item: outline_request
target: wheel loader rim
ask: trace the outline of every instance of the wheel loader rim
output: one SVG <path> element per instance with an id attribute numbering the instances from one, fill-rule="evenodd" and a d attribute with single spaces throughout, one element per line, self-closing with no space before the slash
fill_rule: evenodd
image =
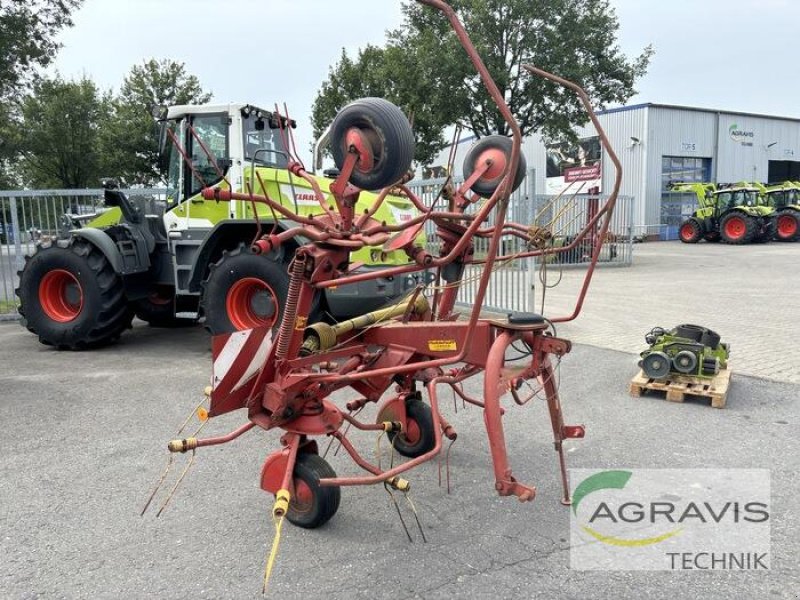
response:
<path id="1" fill-rule="evenodd" d="M 680 235 L 682 239 L 687 240 L 691 239 L 694 235 L 694 226 L 689 222 L 682 224 L 680 231 Z"/>
<path id="2" fill-rule="evenodd" d="M 797 220 L 792 215 L 781 215 L 777 220 L 777 229 L 778 235 L 782 238 L 789 238 L 797 234 L 798 228 Z"/>
<path id="3" fill-rule="evenodd" d="M 84 298 L 83 290 L 77 278 L 69 271 L 62 269 L 56 269 L 47 273 L 42 279 L 39 286 L 39 301 L 43 311 L 52 320 L 61 323 L 69 323 L 78 317 L 82 311 Z M 69 298 L 68 293 L 71 289 L 76 289 L 78 294 L 77 300 Z"/>
<path id="4" fill-rule="evenodd" d="M 735 240 L 742 238 L 746 233 L 747 230 L 745 222 L 743 218 L 739 216 L 732 216 L 725 224 L 725 232 L 728 238 Z"/>
<path id="5" fill-rule="evenodd" d="M 226 311 L 233 326 L 238 330 L 243 330 L 266 326 L 270 327 L 275 324 L 278 313 L 278 301 L 275 293 L 267 283 L 260 279 L 252 277 L 237 280 L 228 292 L 226 299 Z M 252 305 L 253 297 L 260 292 L 268 293 L 275 309 L 270 317 L 265 317 L 255 312 Z"/>

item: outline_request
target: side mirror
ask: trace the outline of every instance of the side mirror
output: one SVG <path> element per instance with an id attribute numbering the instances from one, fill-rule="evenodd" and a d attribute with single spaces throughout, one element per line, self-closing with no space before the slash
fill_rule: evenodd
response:
<path id="1" fill-rule="evenodd" d="M 151 114 L 156 121 L 162 121 L 166 119 L 168 114 L 168 107 L 165 105 L 154 105 L 151 109 Z"/>

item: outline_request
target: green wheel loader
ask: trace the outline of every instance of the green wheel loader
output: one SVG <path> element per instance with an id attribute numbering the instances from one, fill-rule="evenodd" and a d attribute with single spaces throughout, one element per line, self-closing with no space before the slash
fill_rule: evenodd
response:
<path id="1" fill-rule="evenodd" d="M 800 182 L 787 181 L 781 184 L 763 187 L 762 193 L 765 197 L 767 204 L 774 209 L 774 239 L 783 242 L 791 242 L 800 240 Z"/>
<path id="2" fill-rule="evenodd" d="M 691 216 L 681 224 L 679 231 L 680 240 L 685 243 L 695 243 L 703 239 L 712 242 L 721 240 L 730 244 L 743 244 L 770 240 L 773 234 L 774 222 L 773 217 L 774 209 L 766 204 L 758 187 L 750 184 L 740 184 L 718 189 L 714 183 L 676 183 L 671 186 L 671 191 L 693 193 L 697 196 L 698 208 Z"/>
<path id="3" fill-rule="evenodd" d="M 162 149 L 168 164 L 169 199 L 163 215 L 148 214 L 109 183 L 105 191 L 106 210 L 90 220 L 67 214 L 68 225 L 56 241 L 39 245 L 19 275 L 20 312 L 23 324 L 45 344 L 67 349 L 89 348 L 113 342 L 130 326 L 134 314 L 153 325 L 180 325 L 204 317 L 209 332 L 217 334 L 279 323 L 289 281 L 287 268 L 293 254 L 290 246 L 266 256 L 252 254 L 249 247 L 258 233 L 278 232 L 289 228 L 264 205 L 238 201 L 224 202 L 203 199 L 201 189 L 212 186 L 264 193 L 302 215 L 321 210 L 307 183 L 287 171 L 288 155 L 281 131 L 296 126 L 274 112 L 243 104 L 168 107 L 160 113 Z M 414 288 L 418 282 L 414 276 L 369 281 L 327 290 L 316 299 L 309 321 L 329 316 L 338 320 L 371 311 Z M 409 260 L 404 252 L 386 252 L 377 247 L 352 253 L 352 270 L 370 270 L 390 264 L 406 264 Z M 406 198 L 389 195 L 375 214 L 376 219 L 395 224 L 416 217 L 416 210 Z M 375 193 L 361 192 L 355 209 L 362 212 L 374 203 Z M 328 192 L 331 178 L 315 177 L 323 192 Z"/>

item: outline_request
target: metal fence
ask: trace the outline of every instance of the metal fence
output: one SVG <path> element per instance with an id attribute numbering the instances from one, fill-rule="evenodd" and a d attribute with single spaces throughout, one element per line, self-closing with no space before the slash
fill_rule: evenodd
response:
<path id="1" fill-rule="evenodd" d="M 83 215 L 87 220 L 103 209 L 103 191 L 99 189 L 76 190 L 0 191 L 0 319 L 16 318 L 18 301 L 14 291 L 18 284 L 17 272 L 24 266 L 24 256 L 33 252 L 37 241 L 56 237 L 61 229 L 70 228 L 64 221 L 64 214 Z M 535 194 L 533 170 L 510 200 L 507 220 L 525 224 L 548 224 L 556 237 L 556 245 L 569 243 L 591 215 L 607 200 L 604 196 L 594 199 L 559 199 Z M 484 305 L 485 309 L 497 311 L 532 311 L 537 267 L 533 258 L 511 260 L 502 264 L 492 274 Z M 631 264 L 633 235 L 632 222 L 632 197 L 620 197 L 600 259 L 600 265 L 626 266 Z M 132 189 L 124 191 L 149 214 L 160 214 L 164 209 L 166 189 Z M 473 305 L 483 266 L 475 265 L 467 268 L 458 299 L 459 304 Z M 433 204 L 441 189 L 443 178 L 411 182 L 410 187 L 429 206 Z M 579 268 L 590 260 L 588 253 L 579 246 L 557 258 L 558 266 Z M 501 254 L 512 255 L 523 250 L 523 240 L 504 241 Z M 429 252 L 438 253 L 433 224 L 428 222 Z M 475 244 L 476 256 L 486 255 L 488 240 L 476 239 Z M 441 198 L 436 208 L 445 209 Z"/>
<path id="2" fill-rule="evenodd" d="M 103 209 L 103 189 L 86 189 L 82 190 L 40 190 L 0 191 L 0 319 L 16 318 L 18 301 L 14 291 L 19 282 L 17 273 L 24 265 L 24 257 L 34 251 L 36 242 L 55 238 L 60 230 L 73 228 L 64 218 L 65 214 L 77 215 L 89 220 Z M 162 214 L 165 205 L 166 189 L 139 188 L 122 190 L 148 214 Z"/>
<path id="3" fill-rule="evenodd" d="M 511 196 L 506 220 L 524 224 L 536 224 L 547 227 L 554 233 L 556 245 L 569 245 L 584 225 L 607 202 L 607 196 L 593 197 L 554 197 L 535 194 L 535 173 L 531 169 L 522 184 Z M 534 312 L 535 282 L 538 278 L 536 258 L 521 258 L 505 262 L 492 273 L 483 306 L 488 310 L 503 312 L 512 311 Z M 632 227 L 633 199 L 627 196 L 618 198 L 615 210 L 601 254 L 599 265 L 610 266 L 628 266 L 632 263 L 633 243 Z M 483 269 L 481 265 L 467 267 L 457 301 L 461 305 L 473 305 Z M 579 245 L 573 250 L 547 259 L 561 268 L 584 268 L 591 258 L 587 245 Z M 437 199 L 445 178 L 410 182 L 409 187 L 429 206 Z M 524 240 L 515 239 L 502 242 L 501 254 L 509 256 L 524 250 Z M 434 237 L 435 226 L 429 222 L 426 227 L 429 253 L 438 254 L 439 248 Z M 475 239 L 475 257 L 485 256 L 490 241 L 484 239 Z M 445 210 L 444 200 L 439 199 L 436 209 Z M 491 213 L 487 226 L 493 223 L 495 213 Z"/>

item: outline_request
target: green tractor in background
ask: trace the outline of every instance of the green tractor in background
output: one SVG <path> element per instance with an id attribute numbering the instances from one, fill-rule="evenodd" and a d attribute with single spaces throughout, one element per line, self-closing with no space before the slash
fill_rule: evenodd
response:
<path id="1" fill-rule="evenodd" d="M 319 202 L 308 183 L 288 171 L 287 131 L 296 124 L 275 113 L 247 104 L 168 107 L 160 115 L 162 148 L 169 161 L 168 182 L 171 193 L 163 214 L 151 214 L 109 184 L 105 186 L 105 210 L 90 216 L 65 215 L 66 224 L 58 240 L 38 245 L 33 255 L 27 257 L 16 292 L 20 299 L 21 322 L 45 344 L 68 349 L 88 348 L 113 342 L 130 326 L 134 314 L 150 324 L 163 326 L 193 323 L 202 316 L 212 335 L 279 324 L 289 285 L 288 265 L 303 238 L 265 255 L 254 254 L 249 247 L 259 233 L 278 233 L 294 226 L 264 205 L 239 201 L 221 202 L 203 199 L 201 189 L 211 186 L 268 195 L 300 215 L 322 212 Z M 372 280 L 328 289 L 317 296 L 308 322 L 326 317 L 343 319 L 374 310 L 417 286 L 416 276 Z M 373 123 L 398 116 L 389 114 L 386 101 L 369 97 L 342 108 L 334 124 Z M 405 253 L 368 246 L 352 253 L 351 272 L 362 272 L 410 262 Z M 416 208 L 404 197 L 388 195 L 373 217 L 393 225 L 417 217 Z M 392 172 L 393 162 L 384 160 L 383 182 L 365 182 L 361 189 L 378 189 L 397 182 L 405 174 Z M 355 211 L 362 214 L 375 202 L 376 194 L 360 191 Z M 314 177 L 325 194 L 333 180 L 328 177 Z"/>
<path id="2" fill-rule="evenodd" d="M 641 353 L 639 365 L 646 376 L 653 379 L 665 379 L 671 374 L 685 375 L 703 378 L 712 378 L 727 366 L 730 350 L 729 344 L 721 342 L 720 335 L 705 327 L 689 324 L 682 324 L 670 330 L 655 326 L 644 338 L 649 348 Z"/>
<path id="3" fill-rule="evenodd" d="M 676 183 L 671 186 L 671 191 L 695 193 L 699 206 L 691 216 L 682 223 L 679 230 L 679 239 L 685 243 L 695 243 L 703 239 L 712 242 L 721 240 L 730 244 L 743 244 L 770 240 L 773 235 L 774 225 L 773 215 L 775 210 L 766 204 L 761 194 L 761 190 L 755 185 L 742 183 L 722 188 L 712 183 Z"/>
<path id="4" fill-rule="evenodd" d="M 774 217 L 774 239 L 783 242 L 792 242 L 800 239 L 800 182 L 788 181 L 780 184 L 767 186 L 756 184 L 759 188 L 768 205 L 775 211 Z"/>

